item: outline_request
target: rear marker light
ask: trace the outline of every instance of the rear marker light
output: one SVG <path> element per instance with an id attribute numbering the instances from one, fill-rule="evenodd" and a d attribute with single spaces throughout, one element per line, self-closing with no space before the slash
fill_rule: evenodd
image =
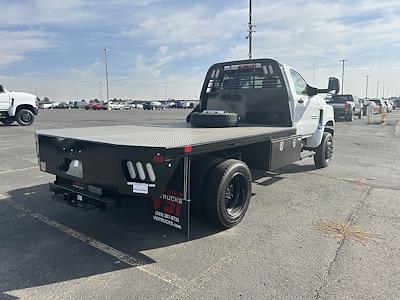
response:
<path id="1" fill-rule="evenodd" d="M 158 163 L 163 163 L 165 161 L 165 157 L 162 155 L 158 154 L 153 157 L 153 162 Z"/>
<path id="2" fill-rule="evenodd" d="M 127 162 L 127 166 L 129 173 L 129 174 L 131 178 L 131 179 L 135 179 L 136 177 L 136 173 L 132 162 L 130 161 Z"/>
<path id="3" fill-rule="evenodd" d="M 152 166 L 151 163 L 146 163 L 146 169 L 149 176 L 149 179 L 153 182 L 155 182 L 156 181 L 156 177 Z"/>
<path id="4" fill-rule="evenodd" d="M 146 177 L 143 167 L 142 163 L 138 162 L 137 161 L 136 166 L 140 179 L 143 180 L 147 179 L 146 178 Z"/>
<path id="5" fill-rule="evenodd" d="M 184 146 L 184 153 L 191 153 L 192 151 L 192 146 L 188 145 L 186 146 Z"/>

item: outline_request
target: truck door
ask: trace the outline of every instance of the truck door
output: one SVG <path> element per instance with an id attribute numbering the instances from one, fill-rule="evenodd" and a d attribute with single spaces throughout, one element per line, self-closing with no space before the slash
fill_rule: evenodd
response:
<path id="1" fill-rule="evenodd" d="M 310 135 L 314 133 L 318 126 L 319 113 L 318 106 L 318 101 L 312 96 L 307 96 L 306 91 L 307 84 L 303 77 L 296 71 L 290 68 L 290 76 L 289 80 L 292 88 L 291 88 L 293 96 L 294 105 L 293 116 L 293 122 L 297 129 L 297 134 L 306 135 Z"/>
<path id="2" fill-rule="evenodd" d="M 8 110 L 9 106 L 9 97 L 8 92 L 4 89 L 2 85 L 0 85 L 0 111 Z"/>

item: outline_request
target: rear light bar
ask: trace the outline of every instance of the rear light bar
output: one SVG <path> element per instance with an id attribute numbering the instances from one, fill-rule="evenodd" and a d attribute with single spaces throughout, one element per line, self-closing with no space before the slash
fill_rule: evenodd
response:
<path id="1" fill-rule="evenodd" d="M 140 180 L 144 181 L 147 179 L 151 181 L 151 182 L 155 182 L 156 180 L 156 175 L 152 164 L 150 163 L 145 163 L 145 168 L 141 162 L 137 162 L 135 163 L 131 161 L 127 161 L 126 163 L 126 167 L 127 167 L 130 179 L 135 180 L 138 176 Z"/>

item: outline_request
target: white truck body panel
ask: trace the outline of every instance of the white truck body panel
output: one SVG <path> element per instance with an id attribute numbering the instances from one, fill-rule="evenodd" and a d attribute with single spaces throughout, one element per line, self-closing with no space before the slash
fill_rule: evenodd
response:
<path id="1" fill-rule="evenodd" d="M 5 89 L 4 88 L 4 92 L 0 94 L 0 111 L 7 111 L 8 115 L 12 117 L 15 116 L 17 108 L 20 105 L 29 105 L 33 107 L 33 108 L 37 108 L 37 98 L 35 95 L 27 93 L 21 92 L 11 92 Z"/>
<path id="2" fill-rule="evenodd" d="M 332 128 L 334 127 L 334 112 L 332 107 L 326 103 L 325 99 L 319 94 L 312 96 L 307 95 L 303 93 L 297 93 L 293 76 L 291 74 L 291 70 L 301 76 L 296 70 L 285 65 L 282 65 L 282 71 L 286 85 L 288 89 L 291 116 L 293 125 L 297 130 L 297 134 L 302 136 L 305 141 L 305 146 L 311 148 L 317 147 L 320 144 L 326 124 L 331 124 Z"/>

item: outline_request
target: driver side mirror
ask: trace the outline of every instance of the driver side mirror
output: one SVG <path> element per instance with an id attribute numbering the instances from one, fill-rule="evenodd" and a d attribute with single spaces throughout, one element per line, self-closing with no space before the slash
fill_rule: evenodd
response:
<path id="1" fill-rule="evenodd" d="M 5 92 L 3 87 L 4 86 L 0 85 L 0 93 L 1 93 Z"/>
<path id="2" fill-rule="evenodd" d="M 334 77 L 330 77 L 329 79 L 328 88 L 327 90 L 329 94 L 338 94 L 340 90 L 340 86 L 339 79 Z"/>

